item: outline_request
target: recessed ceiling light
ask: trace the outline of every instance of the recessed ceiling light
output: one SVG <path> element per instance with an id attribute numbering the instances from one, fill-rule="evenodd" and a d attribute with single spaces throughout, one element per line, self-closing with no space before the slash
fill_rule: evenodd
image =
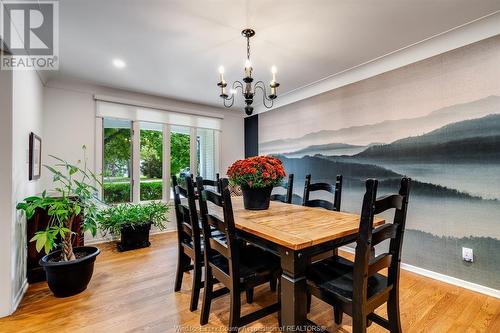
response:
<path id="1" fill-rule="evenodd" d="M 126 63 L 123 60 L 119 59 L 113 59 L 113 61 L 112 62 L 115 67 L 120 69 L 126 67 Z"/>

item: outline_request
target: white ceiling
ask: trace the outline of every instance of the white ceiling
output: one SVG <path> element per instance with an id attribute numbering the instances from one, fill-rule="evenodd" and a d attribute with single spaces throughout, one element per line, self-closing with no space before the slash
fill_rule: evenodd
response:
<path id="1" fill-rule="evenodd" d="M 269 67 L 277 65 L 281 94 L 290 91 L 482 17 L 500 9 L 500 0 L 301 0 L 247 0 L 66 0 L 60 2 L 60 70 L 56 72 L 43 72 L 44 79 L 78 79 L 113 87 L 211 105 L 220 106 L 217 83 L 219 64 L 226 67 L 226 81 L 241 80 L 246 50 L 245 39 L 239 34 L 244 27 L 254 28 L 257 34 L 252 40 L 252 58 L 255 79 L 268 82 L 271 76 Z M 128 65 L 120 70 L 111 65 L 114 58 L 123 59 Z"/>

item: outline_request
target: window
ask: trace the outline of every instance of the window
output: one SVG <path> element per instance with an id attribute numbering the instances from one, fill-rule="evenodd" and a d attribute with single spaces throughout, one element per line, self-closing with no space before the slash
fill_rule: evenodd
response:
<path id="1" fill-rule="evenodd" d="M 163 124 L 141 122 L 140 127 L 140 201 L 156 200 L 163 200 Z"/>
<path id="2" fill-rule="evenodd" d="M 200 175 L 206 178 L 214 179 L 218 169 L 218 138 L 221 122 L 219 118 L 194 115 L 138 106 L 125 102 L 109 102 L 97 98 L 96 118 L 98 140 L 102 140 L 102 152 L 98 147 L 96 160 L 102 163 L 103 183 L 103 200 L 108 203 L 136 202 L 152 200 L 171 200 L 171 176 L 176 175 L 181 180 L 188 175 Z"/>
<path id="3" fill-rule="evenodd" d="M 105 119 L 103 123 L 103 150 L 104 154 L 103 163 L 103 197 L 105 202 L 110 203 L 114 203 L 131 202 L 132 159 L 132 121 L 109 119 Z"/>
<path id="4" fill-rule="evenodd" d="M 197 131 L 197 174 L 206 179 L 215 180 L 216 176 L 215 165 L 215 131 L 208 129 L 202 129 L 198 128 Z"/>
<path id="5" fill-rule="evenodd" d="M 186 176 L 190 176 L 192 173 L 190 165 L 191 165 L 191 161 L 190 146 L 191 140 L 190 129 L 189 127 L 175 126 L 171 126 L 170 135 L 170 172 L 172 176 L 176 176 L 181 183 Z"/>

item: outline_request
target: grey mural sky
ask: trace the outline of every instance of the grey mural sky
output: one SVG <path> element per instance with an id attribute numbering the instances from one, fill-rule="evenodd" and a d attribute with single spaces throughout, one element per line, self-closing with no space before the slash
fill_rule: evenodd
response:
<path id="1" fill-rule="evenodd" d="M 285 140 L 289 138 L 300 138 L 305 135 L 322 130 L 335 130 L 356 126 L 375 124 L 383 121 L 423 117 L 437 110 L 482 99 L 489 96 L 500 96 L 500 35 L 488 40 L 465 47 L 359 82 L 262 114 L 259 123 L 259 142 L 264 143 L 276 140 Z M 407 126 L 393 127 L 391 133 L 382 133 L 375 141 L 387 142 L 412 135 L 419 135 L 442 126 L 444 124 L 427 122 L 424 126 L 407 128 Z M 352 144 L 368 144 L 373 142 L 368 137 L 365 141 L 351 142 L 339 142 Z M 329 142 L 338 142 L 332 137 Z M 476 61 L 470 62 L 471 57 Z"/>

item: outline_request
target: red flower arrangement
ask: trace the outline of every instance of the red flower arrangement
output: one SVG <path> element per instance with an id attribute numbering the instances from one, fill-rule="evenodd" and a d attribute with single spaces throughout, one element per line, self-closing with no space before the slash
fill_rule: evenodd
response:
<path id="1" fill-rule="evenodd" d="M 229 168 L 227 172 L 228 177 L 231 184 L 251 188 L 265 188 L 275 186 L 281 183 L 281 182 L 286 175 L 282 162 L 276 158 L 268 156 L 257 156 L 234 162 Z"/>

